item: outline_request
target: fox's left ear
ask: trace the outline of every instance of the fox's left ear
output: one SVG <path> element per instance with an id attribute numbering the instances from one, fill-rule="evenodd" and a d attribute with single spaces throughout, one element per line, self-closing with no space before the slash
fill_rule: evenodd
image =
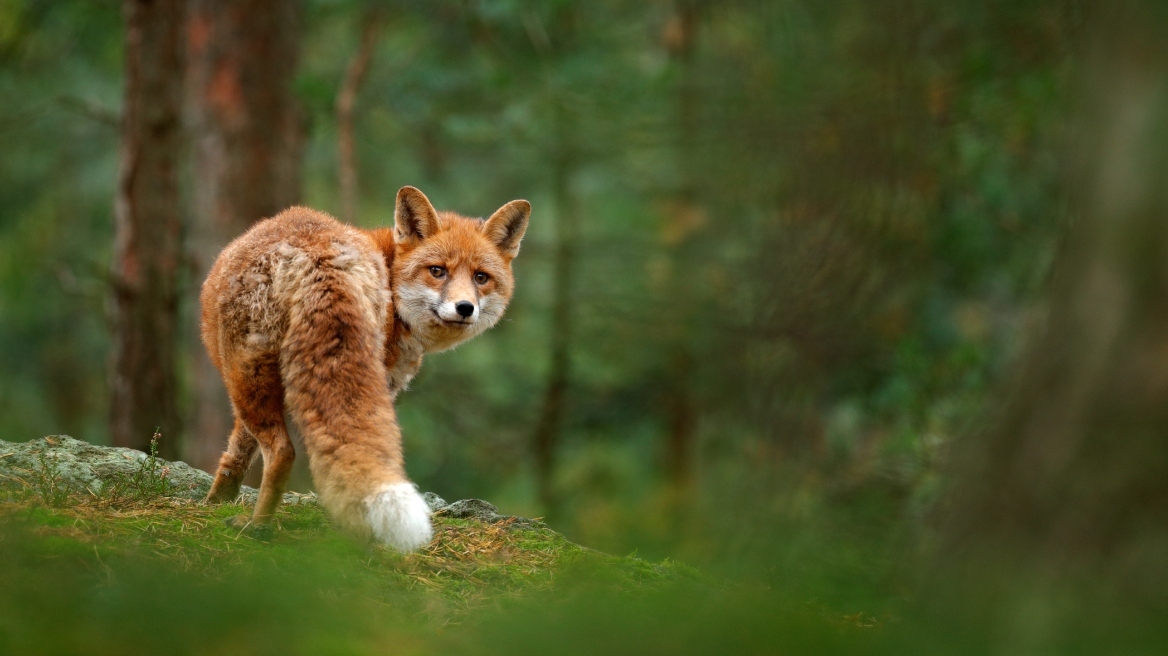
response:
<path id="1" fill-rule="evenodd" d="M 506 204 L 490 216 L 484 223 L 481 230 L 508 257 L 513 258 L 518 254 L 521 240 L 527 227 L 531 211 L 531 204 L 525 200 L 515 200 Z"/>

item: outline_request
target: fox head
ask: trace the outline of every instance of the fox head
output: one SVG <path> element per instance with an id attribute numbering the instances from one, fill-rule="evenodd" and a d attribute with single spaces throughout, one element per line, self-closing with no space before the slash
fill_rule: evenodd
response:
<path id="1" fill-rule="evenodd" d="M 437 212 L 423 193 L 407 185 L 398 192 L 395 211 L 393 276 L 394 304 L 397 314 L 421 340 L 427 353 L 448 349 L 489 329 L 501 318 L 512 296 L 514 283 L 511 262 L 519 252 L 520 242 L 527 228 L 531 207 L 527 200 L 514 200 L 504 205 L 485 220 L 465 217 L 451 212 Z"/>

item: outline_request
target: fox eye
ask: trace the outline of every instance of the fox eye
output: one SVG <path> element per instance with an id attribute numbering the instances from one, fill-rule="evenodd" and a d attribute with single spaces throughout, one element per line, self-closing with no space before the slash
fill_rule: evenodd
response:
<path id="1" fill-rule="evenodd" d="M 446 271 L 443 267 L 439 266 L 431 266 L 429 270 L 433 277 L 440 279 L 445 277 Z"/>
<path id="2" fill-rule="evenodd" d="M 482 272 L 476 272 L 474 275 L 475 282 L 481 285 L 487 283 L 490 278 L 486 273 Z"/>

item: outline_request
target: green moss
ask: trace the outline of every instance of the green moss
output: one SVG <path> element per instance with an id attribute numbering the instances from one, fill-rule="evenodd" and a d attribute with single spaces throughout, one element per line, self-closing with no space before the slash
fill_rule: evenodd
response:
<path id="1" fill-rule="evenodd" d="M 589 577 L 608 580 L 614 588 L 633 590 L 665 582 L 683 574 L 683 568 L 668 562 L 653 565 L 633 557 L 613 557 L 581 548 L 550 529 L 516 524 L 512 521 L 487 523 L 471 519 L 434 517 L 435 539 L 427 549 L 405 556 L 381 547 L 359 543 L 334 530 L 322 510 L 314 505 L 282 507 L 276 518 L 276 531 L 270 541 L 262 542 L 224 524 L 226 518 L 251 511 L 248 507 L 230 504 L 209 507 L 183 499 L 104 497 L 74 497 L 69 504 L 51 508 L 31 499 L 0 506 L 0 526 L 37 542 L 47 553 L 77 555 L 93 561 L 131 563 L 151 561 L 214 581 L 260 566 L 292 571 L 333 567 L 347 583 L 378 599 L 402 600 L 403 595 L 422 605 L 437 603 L 446 612 L 464 610 L 486 603 L 494 595 L 512 596 L 553 589 L 560 576 L 572 577 L 581 569 L 593 570 Z"/>
<path id="2" fill-rule="evenodd" d="M 752 627 L 770 625 L 775 617 L 797 637 L 806 629 L 833 641 L 839 620 L 817 610 L 735 598 L 727 586 L 675 561 L 649 562 L 634 556 L 612 556 L 576 545 L 550 529 L 506 520 L 492 523 L 435 516 L 435 538 L 426 549 L 406 555 L 356 541 L 333 529 L 319 507 L 289 506 L 276 515 L 278 528 L 269 542 L 257 541 L 225 525 L 224 519 L 250 509 L 240 505 L 204 506 L 188 500 L 161 498 L 141 500 L 88 496 L 59 507 L 47 507 L 35 498 L 0 505 L 0 653 L 340 653 L 557 653 L 575 643 L 577 653 L 608 652 L 637 638 L 624 653 L 652 652 L 651 646 L 705 639 L 704 648 L 692 653 L 715 653 L 721 634 L 700 635 L 695 627 L 717 608 L 728 625 L 747 617 Z M 826 653 L 816 647 L 803 653 Z"/>

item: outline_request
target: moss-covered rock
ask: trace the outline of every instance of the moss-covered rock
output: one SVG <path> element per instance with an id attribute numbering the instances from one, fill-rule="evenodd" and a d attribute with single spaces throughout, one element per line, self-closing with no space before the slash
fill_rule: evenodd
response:
<path id="1" fill-rule="evenodd" d="M 54 435 L 22 443 L 13 443 L 0 440 L 0 483 L 50 494 L 87 493 L 98 495 L 109 492 L 115 486 L 132 487 L 134 492 L 151 492 L 161 496 L 196 499 L 205 497 L 212 483 L 212 476 L 183 462 L 169 462 L 134 449 L 93 445 L 64 435 Z M 283 501 L 289 505 L 311 504 L 317 502 L 314 494 L 286 493 Z M 241 499 L 254 503 L 259 491 L 245 485 L 241 492 Z"/>
<path id="2" fill-rule="evenodd" d="M 81 492 L 100 496 L 117 486 L 147 488 L 148 495 L 198 500 L 205 497 L 212 483 L 212 476 L 181 461 L 169 462 L 134 449 L 93 445 L 64 435 L 54 435 L 22 443 L 13 443 L 0 440 L 0 486 L 21 487 L 36 492 L 65 494 Z M 468 499 L 448 503 L 438 495 L 428 492 L 423 495 L 432 512 L 444 517 L 459 519 L 475 519 L 489 523 L 509 520 L 515 526 L 544 526 L 536 520 L 500 514 L 496 506 L 480 499 Z M 284 495 L 285 505 L 316 505 L 316 494 L 289 492 Z M 253 505 L 258 495 L 256 488 L 243 485 L 239 501 Z"/>
<path id="3" fill-rule="evenodd" d="M 128 479 L 146 468 L 158 465 L 151 470 L 159 478 L 166 481 L 166 495 L 194 499 L 203 497 L 210 488 L 211 476 L 182 462 L 169 462 L 159 459 L 150 460 L 150 456 L 143 452 L 126 448 L 97 446 L 68 436 L 56 435 L 21 443 L 0 441 L 0 475 L 10 483 L 33 487 L 54 485 L 68 491 L 85 492 L 100 495 L 117 481 Z"/>

